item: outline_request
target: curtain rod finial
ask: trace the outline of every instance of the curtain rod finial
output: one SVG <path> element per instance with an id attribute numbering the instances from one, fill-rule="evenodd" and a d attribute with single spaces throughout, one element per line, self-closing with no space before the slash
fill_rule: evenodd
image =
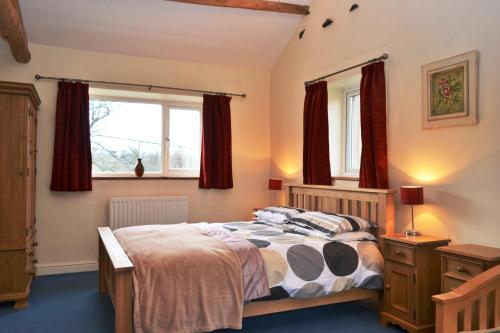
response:
<path id="1" fill-rule="evenodd" d="M 41 75 L 37 74 L 36 73 L 35 78 L 36 80 L 40 80 L 41 79 Z"/>

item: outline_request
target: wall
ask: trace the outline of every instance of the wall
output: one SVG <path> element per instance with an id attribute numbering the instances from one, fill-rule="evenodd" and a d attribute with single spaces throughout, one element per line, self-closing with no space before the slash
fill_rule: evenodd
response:
<path id="1" fill-rule="evenodd" d="M 37 204 L 36 210 L 39 268 L 41 273 L 94 269 L 97 256 L 97 227 L 107 225 L 107 206 L 109 197 L 129 196 L 188 195 L 190 202 L 190 221 L 223 221 L 249 219 L 252 207 L 258 207 L 268 203 L 267 181 L 269 174 L 270 142 L 269 133 L 269 109 L 270 75 L 268 71 L 263 71 L 203 64 L 91 52 L 30 44 L 32 59 L 28 65 L 15 63 L 5 42 L 0 42 L 0 80 L 34 83 L 42 100 L 38 122 L 38 153 Z M 57 83 L 50 81 L 34 82 L 33 76 L 38 73 L 44 75 L 142 83 L 235 92 L 244 92 L 249 95 L 246 99 L 232 98 L 232 127 L 234 190 L 199 190 L 197 180 L 93 181 L 94 191 L 87 193 L 57 193 L 49 190 L 51 172 Z"/>
<path id="2" fill-rule="evenodd" d="M 500 195 L 500 148 L 498 144 L 500 129 L 500 101 L 498 97 L 500 84 L 500 44 L 499 40 L 500 22 L 497 14 L 500 10 L 500 2 L 494 0 L 472 1 L 467 0 L 417 1 L 383 0 L 359 0 L 359 10 L 352 13 L 347 12 L 353 1 L 312 0 L 311 15 L 304 18 L 271 74 L 271 135 L 272 175 L 294 181 L 302 181 L 302 109 L 305 92 L 302 82 L 321 75 L 350 66 L 387 52 L 391 55 L 387 62 L 389 169 L 390 187 L 397 188 L 404 184 L 425 184 L 426 205 L 415 207 L 417 228 L 427 233 L 451 237 L 454 242 L 472 242 L 499 247 L 500 224 L 497 211 Z M 423 130 L 421 123 L 421 65 L 467 52 L 476 49 L 480 51 L 479 88 L 479 125 Z M 410 207 L 402 207 L 397 199 L 397 230 L 403 230 L 410 221 Z M 321 24 L 327 16 L 333 18 L 334 23 L 329 29 L 322 29 Z M 299 41 L 298 32 L 306 27 L 304 38 Z"/>

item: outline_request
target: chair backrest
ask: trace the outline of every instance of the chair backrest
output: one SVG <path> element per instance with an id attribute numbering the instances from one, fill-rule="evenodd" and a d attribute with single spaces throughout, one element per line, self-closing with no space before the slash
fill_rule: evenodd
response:
<path id="1" fill-rule="evenodd" d="M 500 264 L 478 275 L 452 291 L 447 293 L 433 296 L 433 299 L 436 303 L 436 333 L 453 333 L 461 331 L 482 330 L 486 330 L 500 327 Z"/>

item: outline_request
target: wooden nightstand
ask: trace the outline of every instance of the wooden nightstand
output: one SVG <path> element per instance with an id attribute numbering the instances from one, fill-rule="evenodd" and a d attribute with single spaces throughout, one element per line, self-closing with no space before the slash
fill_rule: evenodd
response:
<path id="1" fill-rule="evenodd" d="M 441 255 L 441 293 L 448 292 L 456 288 L 473 277 L 494 266 L 500 264 L 500 249 L 473 244 L 464 244 L 458 245 L 445 246 L 437 248 Z"/>
<path id="2" fill-rule="evenodd" d="M 434 306 L 431 296 L 440 292 L 440 261 L 439 254 L 436 250 L 437 247 L 447 245 L 450 240 L 445 238 L 422 236 L 409 237 L 399 234 L 382 235 L 383 243 L 383 251 L 385 262 L 384 302 L 380 318 L 380 323 L 385 326 L 389 323 L 397 324 L 411 333 L 418 332 L 434 332 Z"/>

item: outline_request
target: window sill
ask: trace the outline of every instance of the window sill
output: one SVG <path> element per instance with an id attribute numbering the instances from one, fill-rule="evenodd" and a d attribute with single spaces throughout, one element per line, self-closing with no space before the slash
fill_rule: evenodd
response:
<path id="1" fill-rule="evenodd" d="M 92 177 L 92 180 L 128 180 L 126 181 L 133 180 L 183 180 L 199 180 L 199 177 L 165 177 L 161 176 L 149 177 L 121 177 L 101 176 L 95 176 L 97 177 Z"/>
<path id="2" fill-rule="evenodd" d="M 332 181 L 340 180 L 345 181 L 359 181 L 359 177 L 349 177 L 344 176 L 340 177 L 332 177 Z"/>

